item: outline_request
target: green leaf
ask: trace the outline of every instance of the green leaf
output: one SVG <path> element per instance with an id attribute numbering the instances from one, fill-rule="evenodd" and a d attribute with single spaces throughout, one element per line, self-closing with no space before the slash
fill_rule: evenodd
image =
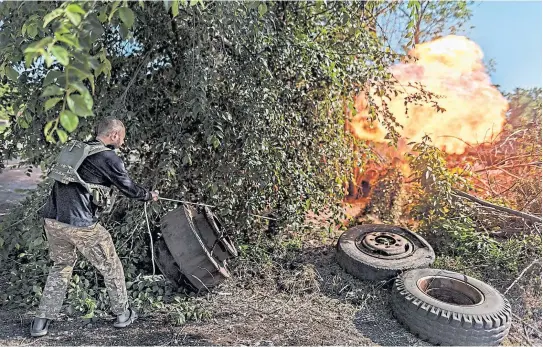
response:
<path id="1" fill-rule="evenodd" d="M 31 66 L 33 62 L 35 57 L 36 57 L 36 53 L 28 53 L 30 54 L 25 54 L 25 67 L 27 67 L 27 68 Z"/>
<path id="2" fill-rule="evenodd" d="M 108 19 L 108 17 L 106 13 L 106 8 L 104 7 L 99 13 L 97 16 L 97 17 L 100 21 L 102 23 L 106 22 Z"/>
<path id="3" fill-rule="evenodd" d="M 57 95 L 61 95 L 63 94 L 63 90 L 59 87 L 56 85 L 51 85 L 47 87 L 46 87 L 42 94 L 41 93 L 41 97 L 52 96 Z"/>
<path id="4" fill-rule="evenodd" d="M 66 12 L 66 15 L 70 21 L 74 26 L 78 26 L 81 22 L 81 17 L 79 14 L 70 12 Z"/>
<path id="5" fill-rule="evenodd" d="M 122 7 L 118 9 L 119 16 L 123 22 L 127 27 L 127 28 L 131 28 L 134 24 L 135 16 L 133 12 L 130 8 L 126 7 Z"/>
<path id="6" fill-rule="evenodd" d="M 219 139 L 215 137 L 213 137 L 213 148 L 216 148 L 220 146 L 221 145 L 221 141 L 219 141 Z"/>
<path id="7" fill-rule="evenodd" d="M 128 34 L 129 34 L 127 26 L 124 23 L 120 25 L 120 33 L 122 38 L 124 39 L 128 38 Z"/>
<path id="8" fill-rule="evenodd" d="M 50 136 L 51 127 L 52 127 L 54 121 L 50 121 L 45 125 L 44 130 L 44 134 L 46 137 Z"/>
<path id="9" fill-rule="evenodd" d="M 60 114 L 60 122 L 61 124 L 68 132 L 72 132 L 77 128 L 79 120 L 78 116 L 68 110 L 63 110 Z"/>
<path id="10" fill-rule="evenodd" d="M 34 23 L 27 27 L 27 33 L 32 39 L 38 35 L 38 31 L 37 24 Z"/>
<path id="11" fill-rule="evenodd" d="M 47 111 L 54 107 L 62 98 L 56 97 L 52 98 L 51 98 L 46 101 L 44 106 L 44 110 Z"/>
<path id="12" fill-rule="evenodd" d="M 267 5 L 265 3 L 261 3 L 258 7 L 258 11 L 261 17 L 262 16 L 267 12 Z"/>
<path id="13" fill-rule="evenodd" d="M 98 70 L 95 70 L 95 77 L 98 77 L 100 73 L 104 73 L 104 75 L 109 76 L 112 68 L 110 61 L 108 59 L 104 59 Z"/>
<path id="14" fill-rule="evenodd" d="M 67 141 L 68 137 L 68 136 L 65 131 L 64 131 L 61 129 L 56 129 L 56 132 L 61 142 L 64 143 Z"/>
<path id="15" fill-rule="evenodd" d="M 44 58 L 46 63 L 47 68 L 48 68 L 52 65 L 54 61 L 52 55 L 47 52 L 46 51 L 43 55 Z"/>
<path id="16" fill-rule="evenodd" d="M 92 110 L 93 106 L 93 99 L 90 93 L 86 92 L 88 93 L 83 94 L 83 99 L 86 105 L 89 110 Z"/>
<path id="17" fill-rule="evenodd" d="M 50 70 L 46 76 L 44 80 L 43 85 L 44 87 L 52 83 L 58 78 L 61 76 L 62 76 L 62 72 L 55 70 Z"/>
<path id="18" fill-rule="evenodd" d="M 23 117 L 18 117 L 17 119 L 17 123 L 24 129 L 25 129 L 29 128 L 29 124 L 27 120 Z"/>
<path id="19" fill-rule="evenodd" d="M 113 3 L 112 9 L 108 18 L 110 22 L 113 16 L 116 12 L 118 8 L 119 4 L 120 6 L 120 1 L 118 0 Z"/>
<path id="20" fill-rule="evenodd" d="M 5 74 L 12 80 L 16 82 L 18 78 L 19 75 L 15 69 L 14 69 L 10 66 L 6 66 L 5 69 Z"/>
<path id="21" fill-rule="evenodd" d="M 44 52 L 44 47 L 52 42 L 53 42 L 53 38 L 49 37 L 46 37 L 37 42 L 35 42 L 31 44 L 27 47 L 25 48 L 24 53 L 40 53 Z"/>
<path id="22" fill-rule="evenodd" d="M 69 25 L 69 23 L 65 21 L 61 21 L 57 27 L 56 26 L 55 34 L 67 34 L 71 33 L 71 25 Z"/>
<path id="23" fill-rule="evenodd" d="M 259 5 L 259 2 L 257 1 L 249 1 L 247 7 L 248 5 L 248 9 L 257 9 Z"/>
<path id="24" fill-rule="evenodd" d="M 69 53 L 65 48 L 61 46 L 55 45 L 51 50 L 51 52 L 60 63 L 65 66 L 69 64 Z"/>
<path id="25" fill-rule="evenodd" d="M 73 4 L 68 5 L 66 9 L 69 12 L 74 13 L 78 13 L 84 15 L 86 14 L 86 11 L 81 8 L 78 4 Z"/>
<path id="26" fill-rule="evenodd" d="M 179 14 L 179 1 L 177 0 L 173 0 L 171 10 L 172 10 L 172 14 L 174 18 Z"/>
<path id="27" fill-rule="evenodd" d="M 53 20 L 58 17 L 62 15 L 64 11 L 61 9 L 59 8 L 49 13 L 44 17 L 44 21 L 43 28 L 44 28 Z"/>
<path id="28" fill-rule="evenodd" d="M 191 0 L 190 3 L 190 5 L 191 7 L 197 4 L 198 4 L 199 1 L 197 0 Z"/>
<path id="29" fill-rule="evenodd" d="M 78 48 L 79 46 L 78 40 L 76 36 L 72 34 L 63 34 L 55 33 L 55 37 L 58 41 L 63 42 L 71 46 Z"/>
<path id="30" fill-rule="evenodd" d="M 92 93 L 94 96 L 95 90 L 95 84 L 94 75 L 93 77 L 92 75 L 88 77 L 89 82 L 91 86 Z M 91 99 L 92 101 L 92 98 Z M 92 106 L 91 107 L 92 109 Z"/>
<path id="31" fill-rule="evenodd" d="M 207 139 L 207 143 L 212 145 L 215 149 L 216 148 L 220 146 L 220 141 L 217 136 L 213 135 L 210 135 Z"/>
<path id="32" fill-rule="evenodd" d="M 90 109 L 88 106 L 88 100 L 87 100 L 81 95 L 70 95 L 67 100 L 70 110 L 74 112 L 76 115 L 84 117 L 92 114 Z M 92 101 L 92 96 L 91 99 Z"/>
<path id="33" fill-rule="evenodd" d="M 89 93 L 88 89 L 87 88 L 83 83 L 82 81 L 74 81 L 74 82 L 69 83 L 70 87 L 76 88 L 74 89 L 83 95 Z"/>

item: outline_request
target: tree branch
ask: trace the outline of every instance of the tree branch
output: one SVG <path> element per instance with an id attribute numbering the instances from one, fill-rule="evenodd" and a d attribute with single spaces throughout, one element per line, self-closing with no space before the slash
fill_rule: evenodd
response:
<path id="1" fill-rule="evenodd" d="M 490 203 L 466 193 L 456 189 L 452 189 L 456 195 L 460 196 L 484 206 L 488 207 L 517 216 L 530 221 L 535 222 L 542 223 L 542 219 L 539 217 L 523 212 L 518 211 L 508 208 Z"/>
<path id="2" fill-rule="evenodd" d="M 532 266 L 541 261 L 542 260 L 538 258 L 536 259 L 526 267 L 504 292 L 504 295 L 506 295 L 509 291 L 522 277 Z"/>
<path id="3" fill-rule="evenodd" d="M 492 170 L 502 170 L 511 168 L 515 168 L 531 166 L 541 166 L 542 162 L 531 162 L 529 163 L 519 164 L 503 166 L 495 165 L 480 169 L 474 171 L 474 173 L 477 173 Z"/>

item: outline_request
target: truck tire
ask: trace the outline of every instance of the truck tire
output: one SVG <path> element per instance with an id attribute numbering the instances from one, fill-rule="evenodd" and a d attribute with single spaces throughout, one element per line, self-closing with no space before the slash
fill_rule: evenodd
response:
<path id="1" fill-rule="evenodd" d="M 203 213 L 194 207 L 185 204 L 169 212 L 161 218 L 161 226 L 162 236 L 171 255 L 180 271 L 200 293 L 209 292 L 210 290 L 231 277 L 226 260 L 220 261 L 215 258 L 201 235 L 205 232 L 208 238 L 215 234 L 210 224 L 206 221 Z"/>
<path id="2" fill-rule="evenodd" d="M 391 301 L 394 314 L 397 320 L 420 338 L 433 344 L 440 345 L 466 346 L 499 345 L 508 334 L 511 324 L 511 306 L 502 294 L 486 283 L 459 273 L 437 269 L 416 269 L 404 273 L 395 280 Z"/>
<path id="3" fill-rule="evenodd" d="M 356 226 L 349 229 L 340 236 L 336 247 L 337 251 L 336 258 L 340 266 L 347 272 L 360 279 L 378 281 L 391 279 L 403 271 L 428 266 L 436 259 L 433 249 L 423 238 L 408 230 L 397 226 L 369 224 Z"/>
<path id="4" fill-rule="evenodd" d="M 155 259 L 155 263 L 165 278 L 169 280 L 173 287 L 177 290 L 181 290 L 187 293 L 196 293 L 198 290 L 194 287 L 183 273 L 182 273 L 166 245 L 164 239 L 159 239 L 155 244 L 155 251 L 156 255 Z"/>

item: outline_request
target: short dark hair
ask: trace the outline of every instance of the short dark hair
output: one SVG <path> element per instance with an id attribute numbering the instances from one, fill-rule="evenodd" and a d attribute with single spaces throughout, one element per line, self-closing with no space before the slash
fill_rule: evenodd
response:
<path id="1" fill-rule="evenodd" d="M 109 117 L 104 119 L 99 122 L 96 128 L 96 135 L 97 137 L 102 136 L 106 136 L 110 134 L 111 132 L 116 131 L 124 130 L 125 129 L 124 125 L 121 121 L 117 119 L 112 117 Z"/>

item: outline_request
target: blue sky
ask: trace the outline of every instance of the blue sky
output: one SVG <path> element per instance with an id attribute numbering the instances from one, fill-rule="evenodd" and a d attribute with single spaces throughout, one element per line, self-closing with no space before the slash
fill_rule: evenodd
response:
<path id="1" fill-rule="evenodd" d="M 483 1 L 472 5 L 473 15 L 468 27 L 471 25 L 476 27 L 468 31 L 468 37 L 477 43 L 482 49 L 485 55 L 485 60 L 494 59 L 496 63 L 495 72 L 491 74 L 493 84 L 499 84 L 504 92 L 508 92 L 517 87 L 529 88 L 542 86 L 542 1 Z"/>

